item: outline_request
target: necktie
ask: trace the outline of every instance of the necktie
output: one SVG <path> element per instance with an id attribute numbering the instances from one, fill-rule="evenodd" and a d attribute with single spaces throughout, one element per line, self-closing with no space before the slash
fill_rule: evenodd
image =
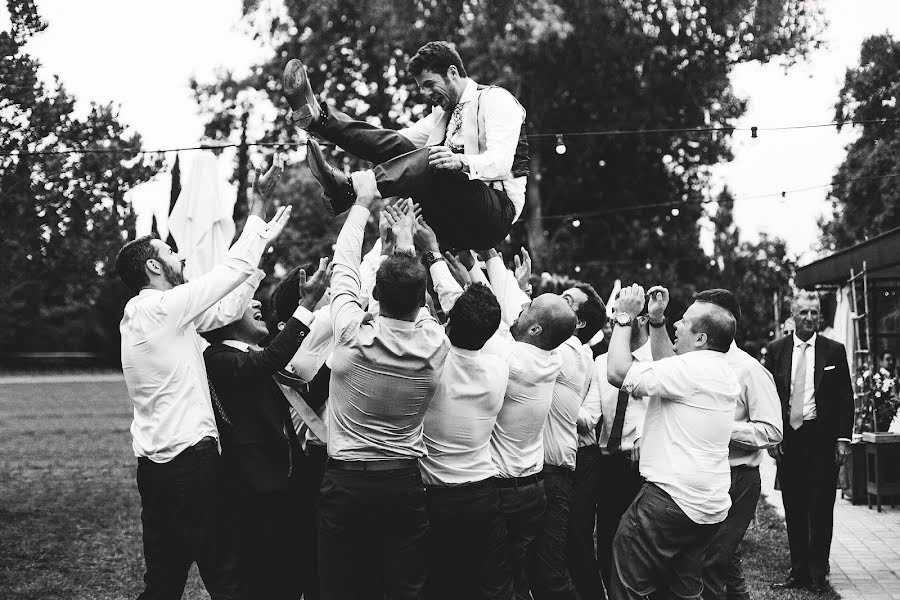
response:
<path id="1" fill-rule="evenodd" d="M 228 417 L 223 405 L 218 397 L 212 382 L 208 377 L 208 382 L 210 394 L 214 410 L 217 416 L 230 427 L 234 425 Z"/>
<path id="2" fill-rule="evenodd" d="M 618 396 L 615 416 L 606 449 L 610 452 L 618 452 L 621 448 L 621 444 L 624 425 L 625 415 L 629 398 L 628 392 L 620 390 Z"/>
<path id="3" fill-rule="evenodd" d="M 791 391 L 790 417 L 789 424 L 795 430 L 802 426 L 803 422 L 803 416 L 804 394 L 806 386 L 807 359 L 806 354 L 806 350 L 809 344 L 804 342 L 800 344 L 800 352 Z"/>
<path id="4" fill-rule="evenodd" d="M 451 146 L 455 150 L 456 147 L 452 144 L 451 139 L 459 130 L 462 124 L 462 111 L 465 101 L 457 104 L 452 113 L 447 127 L 445 139 L 445 145 Z"/>

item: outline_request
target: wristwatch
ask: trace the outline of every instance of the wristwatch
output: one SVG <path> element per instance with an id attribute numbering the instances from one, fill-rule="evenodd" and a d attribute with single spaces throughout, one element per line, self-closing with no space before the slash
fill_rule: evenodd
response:
<path id="1" fill-rule="evenodd" d="M 659 321 L 655 321 L 651 319 L 648 319 L 649 325 L 655 328 L 659 328 L 665 326 L 666 322 L 666 318 L 664 315 Z"/>
<path id="2" fill-rule="evenodd" d="M 442 260 L 446 260 L 439 252 L 429 251 L 424 254 L 426 264 L 430 267 L 435 263 Z"/>
<path id="3" fill-rule="evenodd" d="M 627 312 L 621 312 L 616 315 L 615 320 L 616 325 L 625 327 L 629 327 L 633 325 L 634 320 Z"/>

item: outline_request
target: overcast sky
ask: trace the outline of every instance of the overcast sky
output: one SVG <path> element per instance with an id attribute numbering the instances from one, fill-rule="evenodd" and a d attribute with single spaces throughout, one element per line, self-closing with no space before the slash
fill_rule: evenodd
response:
<path id="1" fill-rule="evenodd" d="M 209 81 L 221 66 L 240 72 L 267 54 L 239 26 L 241 0 L 156 0 L 150 3 L 133 0 L 38 0 L 39 11 L 50 26 L 26 47 L 43 64 L 42 77 L 60 76 L 68 91 L 81 101 L 114 102 L 121 104 L 120 117 L 142 134 L 145 147 L 168 147 L 195 144 L 202 134 L 202 123 L 187 83 L 192 74 Z M 735 220 L 747 238 L 764 232 L 786 238 L 790 251 L 808 261 L 819 234 L 815 219 L 826 211 L 827 186 L 799 192 L 793 190 L 828 184 L 852 137 L 850 130 L 838 135 L 833 128 L 777 132 L 761 131 L 757 140 L 750 140 L 749 133 L 735 132 L 733 162 L 715 168 L 715 193 L 726 183 L 736 195 Z M 744 64 L 735 70 L 732 79 L 737 92 L 749 99 L 748 112 L 735 126 L 771 127 L 832 122 L 835 102 L 847 67 L 857 63 L 861 41 L 867 36 L 888 31 L 896 37 L 900 31 L 900 0 L 821 0 L 831 23 L 825 35 L 827 47 L 787 72 L 779 65 Z M 8 17 L 0 4 L 0 27 Z M 775 198 L 750 198 L 773 193 Z"/>

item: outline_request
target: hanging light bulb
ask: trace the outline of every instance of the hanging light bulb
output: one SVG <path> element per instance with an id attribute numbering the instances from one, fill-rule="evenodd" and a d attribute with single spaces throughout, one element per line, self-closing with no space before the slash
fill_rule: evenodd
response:
<path id="1" fill-rule="evenodd" d="M 574 267 L 574 271 L 577 273 L 580 273 L 581 271 L 581 267 L 577 265 Z"/>
<path id="2" fill-rule="evenodd" d="M 671 215 L 676 217 L 679 216 L 680 212 L 681 211 L 677 208 L 672 208 L 671 213 Z"/>
<path id="3" fill-rule="evenodd" d="M 600 161 L 599 159 L 598 165 L 601 167 L 605 167 L 606 165 L 606 161 L 602 159 Z"/>
<path id="4" fill-rule="evenodd" d="M 556 139 L 557 143 L 556 148 L 556 153 L 560 155 L 564 155 L 567 149 L 564 142 L 562 134 L 558 134 Z"/>
<path id="5" fill-rule="evenodd" d="M 580 227 L 581 223 L 580 220 L 576 219 L 572 221 L 572 224 L 573 228 L 577 228 Z"/>
<path id="6" fill-rule="evenodd" d="M 652 266 L 650 262 L 648 262 L 644 265 L 646 270 L 651 270 L 652 268 Z"/>
<path id="7" fill-rule="evenodd" d="M 756 126 L 752 126 L 751 129 L 751 139 L 757 139 L 758 137 L 758 127 Z"/>

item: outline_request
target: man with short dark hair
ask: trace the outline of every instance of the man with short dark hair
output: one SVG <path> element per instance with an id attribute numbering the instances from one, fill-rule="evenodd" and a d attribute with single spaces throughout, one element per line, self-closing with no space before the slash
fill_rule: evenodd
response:
<path id="1" fill-rule="evenodd" d="M 442 244 L 462 249 L 493 247 L 504 239 L 523 210 L 529 159 L 527 143 L 522 131 L 526 111 L 509 92 L 497 86 L 481 86 L 468 77 L 461 59 L 451 43 L 436 41 L 424 45 L 410 61 L 408 67 L 426 101 L 434 107 L 430 115 L 399 131 L 381 128 L 353 119 L 316 100 L 304 66 L 297 58 L 289 61 L 284 70 L 283 91 L 292 109 L 292 121 L 300 127 L 337 145 L 356 157 L 375 163 L 374 173 L 382 196 L 412 196 L 422 207 L 424 219 L 434 228 Z M 310 170 L 323 187 L 326 207 L 334 214 L 342 213 L 352 205 L 355 197 L 350 179 L 343 172 L 328 165 L 319 145 L 311 137 L 307 144 Z"/>
<path id="2" fill-rule="evenodd" d="M 606 306 L 592 285 L 585 283 L 580 283 L 562 292 L 562 297 L 568 302 L 571 308 L 575 311 L 578 322 L 576 329 L 576 335 L 582 344 L 587 344 L 607 322 Z"/>
<path id="3" fill-rule="evenodd" d="M 264 274 L 256 268 L 267 245 L 279 235 L 290 216 L 290 207 L 279 209 L 268 225 L 264 222 L 267 200 L 280 176 L 281 161 L 278 157 L 272 170 L 255 183 L 250 213 L 241 236 L 230 249 L 224 261 L 207 274 L 185 283 L 183 275 L 184 261 L 166 243 L 154 238 L 140 238 L 125 245 L 117 255 L 116 272 L 137 295 L 126 304 L 120 326 L 123 374 L 135 411 L 131 428 L 134 454 L 138 458 L 137 481 L 141 498 L 145 564 L 143 599 L 180 598 L 192 563 L 196 563 L 212 599 L 245 597 L 238 566 L 234 532 L 221 524 L 220 437 L 213 408 L 217 398 L 211 394 L 202 354 L 203 342 L 197 333 L 216 329 L 240 317 Z"/>
<path id="4" fill-rule="evenodd" d="M 830 547 L 832 538 L 836 480 L 839 465 L 849 457 L 854 411 L 853 395 L 846 352 L 843 345 L 818 334 L 821 308 L 817 294 L 802 291 L 794 297 L 791 307 L 795 332 L 767 345 L 766 367 L 773 375 L 781 402 L 784 425 L 784 440 L 771 451 L 776 457 L 791 556 L 791 570 L 787 579 L 774 585 L 778 588 L 806 588 L 819 592 L 827 591 Z"/>
<path id="5" fill-rule="evenodd" d="M 715 600 L 749 600 L 749 594 L 742 570 L 740 544 L 750 523 L 754 517 L 761 489 L 759 466 L 765 455 L 765 450 L 778 444 L 782 438 L 782 421 L 779 398 L 772 375 L 757 361 L 733 343 L 725 357 L 737 377 L 741 390 L 737 403 L 729 448 L 729 462 L 731 473 L 731 508 L 707 548 L 703 576 L 703 599 Z M 724 289 L 711 289 L 694 294 L 694 302 L 705 302 L 719 306 L 730 312 L 740 325 L 741 311 L 735 295 Z"/>
<path id="6" fill-rule="evenodd" d="M 379 193 L 373 172 L 365 171 L 352 174 L 358 200 L 351 209 L 336 243 L 331 292 L 331 307 L 335 345 L 331 360 L 330 398 L 327 405 L 329 458 L 319 500 L 319 574 L 323 600 L 365 598 L 374 583 L 368 574 L 381 572 L 386 593 L 394 599 L 419 599 L 426 581 L 428 524 L 425 493 L 418 461 L 427 453 L 422 430 L 424 416 L 438 386 L 449 344 L 441 326 L 423 307 L 426 271 L 414 255 L 411 213 L 395 225 L 396 247 L 378 269 L 372 298 L 379 300 L 379 315 L 366 314 L 360 302 L 361 284 L 359 270 L 364 229 Z"/>
<path id="7" fill-rule="evenodd" d="M 649 317 L 654 362 L 634 363 L 631 348 L 631 329 L 645 302 L 644 288 L 636 284 L 622 290 L 617 303 L 616 327 L 611 338 L 607 368 L 608 382 L 634 396 L 650 396 L 641 445 L 640 470 L 646 482 L 621 520 L 613 544 L 613 568 L 611 598 L 641 600 L 656 594 L 685 598 L 698 597 L 702 590 L 702 564 L 707 545 L 730 508 L 728 447 L 740 385 L 725 358 L 737 325 L 732 314 L 719 306 L 695 301 L 676 324 L 674 348 L 664 328 L 668 291 L 660 285 L 650 289 Z"/>
<path id="8" fill-rule="evenodd" d="M 289 404 L 272 376 L 285 366 L 306 338 L 313 317 L 311 311 L 325 291 L 329 274 L 328 259 L 322 259 L 316 272 L 308 281 L 303 270 L 290 273 L 286 281 L 297 289 L 299 298 L 288 320 L 264 349 L 257 346 L 268 334 L 258 301 L 252 300 L 240 320 L 208 333 L 206 339 L 216 339 L 203 353 L 210 380 L 224 409 L 217 422 L 221 435 L 227 489 L 232 501 L 231 521 L 239 533 L 241 562 L 248 581 L 250 598 L 294 600 L 304 593 L 308 595 L 316 579 L 310 576 L 313 561 L 307 541 L 312 535 L 305 517 L 308 499 L 301 486 L 306 466 L 289 411 Z"/>

